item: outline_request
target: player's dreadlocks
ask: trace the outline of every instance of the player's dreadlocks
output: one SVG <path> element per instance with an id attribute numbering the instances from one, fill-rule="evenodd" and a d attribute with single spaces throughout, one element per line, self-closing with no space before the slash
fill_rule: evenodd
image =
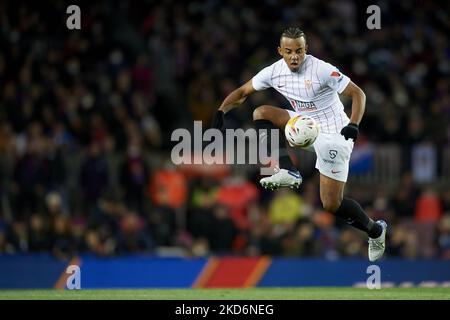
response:
<path id="1" fill-rule="evenodd" d="M 295 39 L 301 37 L 303 37 L 305 40 L 306 42 L 306 37 L 303 31 L 298 27 L 287 27 L 282 33 L 280 39 L 280 41 L 282 37 L 286 37 L 288 38 Z"/>

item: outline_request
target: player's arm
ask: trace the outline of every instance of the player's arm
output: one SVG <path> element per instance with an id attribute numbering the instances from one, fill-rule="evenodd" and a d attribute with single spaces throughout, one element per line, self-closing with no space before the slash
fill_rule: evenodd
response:
<path id="1" fill-rule="evenodd" d="M 247 97 L 257 91 L 253 88 L 252 81 L 253 80 L 249 80 L 249 81 L 240 87 L 230 93 L 224 100 L 219 108 L 219 110 L 225 113 L 226 113 L 244 102 Z"/>
<path id="2" fill-rule="evenodd" d="M 365 109 L 366 97 L 362 89 L 360 88 L 354 83 L 350 81 L 346 88 L 345 88 L 341 94 L 348 97 L 352 98 L 352 103 L 350 123 L 353 123 L 357 125 L 361 122 Z"/>
<path id="3" fill-rule="evenodd" d="M 359 131 L 359 125 L 362 119 L 365 109 L 366 97 L 362 89 L 360 88 L 354 83 L 351 80 L 341 94 L 348 97 L 352 98 L 352 105 L 351 112 L 350 123 L 341 130 L 341 134 L 345 137 L 346 140 L 351 139 L 354 141 L 356 141 Z"/>
<path id="4" fill-rule="evenodd" d="M 231 92 L 224 100 L 215 115 L 213 121 L 212 126 L 213 128 L 222 129 L 223 123 L 224 114 L 243 103 L 250 94 L 256 92 L 252 84 L 252 80 L 250 80 L 240 87 Z"/>

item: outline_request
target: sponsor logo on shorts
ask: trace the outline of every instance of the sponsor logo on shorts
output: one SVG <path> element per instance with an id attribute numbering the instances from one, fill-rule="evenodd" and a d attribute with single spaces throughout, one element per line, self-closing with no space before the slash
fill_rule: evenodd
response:
<path id="1" fill-rule="evenodd" d="M 331 173 L 336 174 L 342 172 L 340 171 L 341 170 L 337 171 L 333 169 L 332 168 Z"/>
<path id="2" fill-rule="evenodd" d="M 329 154 L 331 159 L 337 158 L 336 157 L 338 153 L 338 151 L 336 150 L 329 150 Z"/>

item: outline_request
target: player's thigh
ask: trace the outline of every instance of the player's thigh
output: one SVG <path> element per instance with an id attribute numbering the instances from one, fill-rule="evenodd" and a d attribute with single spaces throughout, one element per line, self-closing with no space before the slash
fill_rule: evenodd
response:
<path id="1" fill-rule="evenodd" d="M 343 196 L 345 186 L 345 182 L 339 181 L 326 176 L 320 173 L 320 196 L 323 206 L 327 211 L 334 212 L 338 209 L 341 203 Z"/>
<path id="2" fill-rule="evenodd" d="M 283 130 L 285 126 L 289 120 L 291 116 L 287 110 L 278 107 L 267 105 L 263 105 L 256 108 L 253 113 L 253 120 L 268 120 L 272 122 L 275 126 Z"/>

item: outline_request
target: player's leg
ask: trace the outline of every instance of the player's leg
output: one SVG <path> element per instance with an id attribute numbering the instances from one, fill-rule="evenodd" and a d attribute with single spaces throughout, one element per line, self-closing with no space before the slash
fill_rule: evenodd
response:
<path id="1" fill-rule="evenodd" d="M 332 213 L 336 216 L 342 219 L 351 226 L 363 231 L 366 232 L 369 237 L 369 261 L 377 261 L 383 255 L 385 247 L 386 228 L 387 228 L 385 221 L 378 221 L 376 222 L 369 218 L 359 203 L 352 199 L 343 197 L 345 182 L 335 180 L 320 173 L 320 199 L 325 210 Z"/>
<path id="2" fill-rule="evenodd" d="M 320 196 L 324 209 L 329 212 L 346 221 L 346 223 L 354 227 L 367 233 L 369 237 L 369 259 L 372 261 L 378 260 L 384 252 L 385 246 L 386 223 L 383 221 L 374 221 L 369 217 L 366 214 L 358 202 L 349 198 L 343 197 L 345 182 L 335 180 L 320 173 Z"/>
<path id="3" fill-rule="evenodd" d="M 255 123 L 262 120 L 266 120 L 271 122 L 275 127 L 279 129 L 283 129 L 291 117 L 291 116 L 287 110 L 278 107 L 267 105 L 263 105 L 256 108 L 253 113 L 253 120 Z"/>
<path id="4" fill-rule="evenodd" d="M 384 252 L 386 227 L 386 223 L 382 221 L 375 222 L 367 216 L 363 209 L 355 200 L 343 197 L 344 188 L 348 176 L 350 159 L 353 147 L 353 141 L 347 140 L 339 133 L 333 134 L 321 134 L 317 138 L 314 144 L 314 148 L 317 156 L 316 167 L 320 173 L 320 194 L 323 206 L 328 211 L 343 219 L 349 224 L 367 233 L 369 237 L 369 259 L 372 261 L 379 259 Z"/>
<path id="5" fill-rule="evenodd" d="M 253 120 L 258 131 L 258 135 L 259 143 L 267 143 L 267 150 L 271 150 L 272 144 L 270 130 L 279 130 L 278 148 L 279 162 L 280 169 L 272 176 L 261 179 L 260 183 L 266 188 L 275 189 L 281 186 L 297 187 L 301 184 L 302 179 L 300 174 L 293 164 L 289 156 L 287 149 L 286 140 L 284 136 L 284 127 L 291 117 L 291 116 L 287 110 L 268 105 L 264 105 L 255 109 L 253 113 Z"/>
<path id="6" fill-rule="evenodd" d="M 376 238 L 380 236 L 382 230 L 381 226 L 375 223 L 372 219 L 367 216 L 362 208 L 355 200 L 343 197 L 343 193 L 345 185 L 345 182 L 335 180 L 320 173 L 320 197 L 324 209 L 345 220 L 348 224 L 365 232 L 372 238 Z"/>

